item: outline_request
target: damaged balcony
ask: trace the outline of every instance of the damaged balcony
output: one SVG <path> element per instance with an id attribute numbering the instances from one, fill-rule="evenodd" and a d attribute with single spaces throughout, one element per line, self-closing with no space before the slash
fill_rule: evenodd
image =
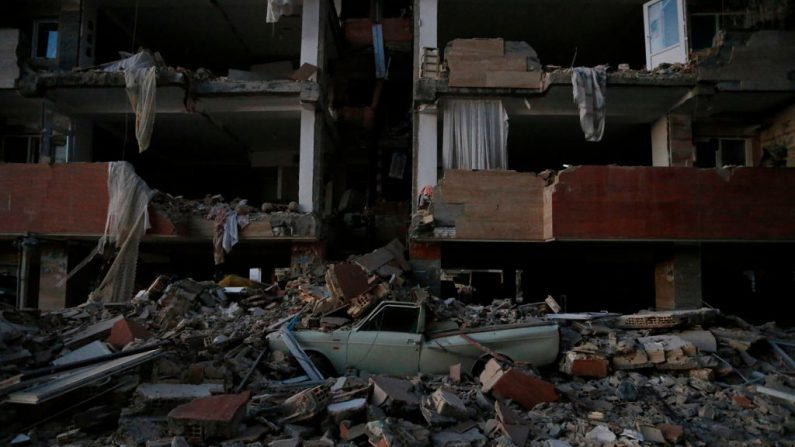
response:
<path id="1" fill-rule="evenodd" d="M 795 188 L 795 172 L 788 170 L 756 168 L 698 169 L 675 167 L 580 166 L 553 173 L 536 174 L 507 171 L 448 171 L 435 188 L 426 219 L 425 232 L 419 221 L 415 240 L 423 242 L 436 241 L 597 241 L 612 240 L 635 241 L 795 241 L 795 198 L 778 192 Z M 754 221 L 748 221 L 748 215 L 754 215 Z"/>
<path id="2" fill-rule="evenodd" d="M 108 163 L 70 163 L 62 165 L 31 164 L 27 165 L 0 164 L 0 184 L 6 193 L 4 200 L 6 204 L 0 216 L 1 238 L 12 238 L 33 234 L 40 237 L 60 239 L 82 239 L 93 240 L 103 236 L 108 210 Z M 160 193 L 164 198 L 155 197 L 149 207 L 151 226 L 144 240 L 163 242 L 195 242 L 212 240 L 214 223 L 206 217 L 211 207 L 199 201 L 194 202 Z M 319 223 L 314 215 L 273 208 L 266 212 L 254 211 L 251 217 L 251 223 L 240 231 L 240 240 L 261 241 L 275 240 L 288 241 L 316 241 L 319 235 Z"/>

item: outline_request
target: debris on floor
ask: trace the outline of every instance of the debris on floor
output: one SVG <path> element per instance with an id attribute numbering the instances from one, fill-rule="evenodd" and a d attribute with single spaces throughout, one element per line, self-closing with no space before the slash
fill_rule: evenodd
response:
<path id="1" fill-rule="evenodd" d="M 664 312 L 648 311 L 630 315 L 604 313 L 556 314 L 544 302 L 519 304 L 497 299 L 490 305 L 472 305 L 431 295 L 427 290 L 412 285 L 402 246 L 394 243 L 372 253 L 328 266 L 325 270 L 286 277 L 270 285 L 229 276 L 220 282 L 160 277 L 128 303 L 109 305 L 93 302 L 78 307 L 45 313 L 5 310 L 0 313 L 0 390 L 3 400 L 1 443 L 13 445 L 71 444 L 75 445 L 180 446 L 206 444 L 229 446 L 452 446 L 701 445 L 788 445 L 795 442 L 795 381 L 792 355 L 795 336 L 771 323 L 757 327 L 713 309 Z M 478 347 L 482 363 L 441 350 L 449 360 L 440 373 L 403 375 L 328 366 L 308 344 L 288 351 L 270 350 L 266 335 L 277 333 L 297 333 L 305 329 L 344 335 L 355 329 L 376 305 L 384 302 L 423 303 L 428 312 L 425 330 L 429 340 L 439 340 L 435 332 L 460 334 Z M 556 363 L 545 367 L 521 362 L 500 353 L 501 345 L 477 342 L 465 331 L 525 326 L 546 318 L 559 324 L 560 348 Z"/>

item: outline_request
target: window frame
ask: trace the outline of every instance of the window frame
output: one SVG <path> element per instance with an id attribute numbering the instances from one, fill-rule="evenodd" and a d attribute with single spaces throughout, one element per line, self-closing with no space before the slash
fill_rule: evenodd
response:
<path id="1" fill-rule="evenodd" d="M 56 18 L 42 18 L 33 20 L 33 29 L 31 51 L 31 57 L 35 59 L 46 60 L 56 60 L 58 57 L 58 43 L 60 39 L 60 21 Z M 46 24 L 54 24 L 55 26 L 56 37 L 55 46 L 55 55 L 51 58 L 47 57 L 46 54 L 42 56 L 38 54 L 39 40 L 39 35 L 40 27 Z"/>

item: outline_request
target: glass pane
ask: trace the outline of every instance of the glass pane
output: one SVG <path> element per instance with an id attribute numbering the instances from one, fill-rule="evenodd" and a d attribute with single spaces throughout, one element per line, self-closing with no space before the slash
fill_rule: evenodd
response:
<path id="1" fill-rule="evenodd" d="M 58 31 L 49 31 L 47 34 L 47 41 L 46 58 L 51 59 L 56 58 L 57 50 L 57 45 Z"/>
<path id="2" fill-rule="evenodd" d="M 398 332 L 417 333 L 418 329 L 419 308 L 395 307 L 391 306 L 383 308 L 374 317 L 361 327 L 360 331 L 375 331 Z"/>
<path id="3" fill-rule="evenodd" d="M 58 25 L 56 22 L 38 22 L 36 25 L 36 48 L 35 57 L 51 59 L 55 59 L 57 55 Z"/>
<path id="4" fill-rule="evenodd" d="M 648 10 L 649 22 L 650 48 L 652 54 L 656 53 L 679 43 L 679 16 L 677 2 L 676 0 L 662 0 L 649 6 Z"/>

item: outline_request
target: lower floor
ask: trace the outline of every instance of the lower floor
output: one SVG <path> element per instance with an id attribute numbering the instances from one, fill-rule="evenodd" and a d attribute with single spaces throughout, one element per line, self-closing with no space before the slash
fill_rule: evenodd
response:
<path id="1" fill-rule="evenodd" d="M 564 311 L 575 312 L 605 311 L 628 313 L 651 308 L 668 309 L 706 306 L 718 308 L 728 314 L 740 314 L 749 321 L 758 324 L 768 321 L 776 321 L 781 324 L 792 324 L 795 320 L 791 315 L 782 312 L 782 299 L 795 294 L 795 243 L 751 243 L 707 242 L 686 244 L 669 242 L 549 242 L 545 243 L 451 242 L 431 244 L 413 244 L 415 271 L 424 275 L 427 282 L 438 287 L 442 297 L 455 296 L 472 302 L 489 303 L 496 298 L 519 298 L 523 303 L 541 302 L 551 295 Z"/>

